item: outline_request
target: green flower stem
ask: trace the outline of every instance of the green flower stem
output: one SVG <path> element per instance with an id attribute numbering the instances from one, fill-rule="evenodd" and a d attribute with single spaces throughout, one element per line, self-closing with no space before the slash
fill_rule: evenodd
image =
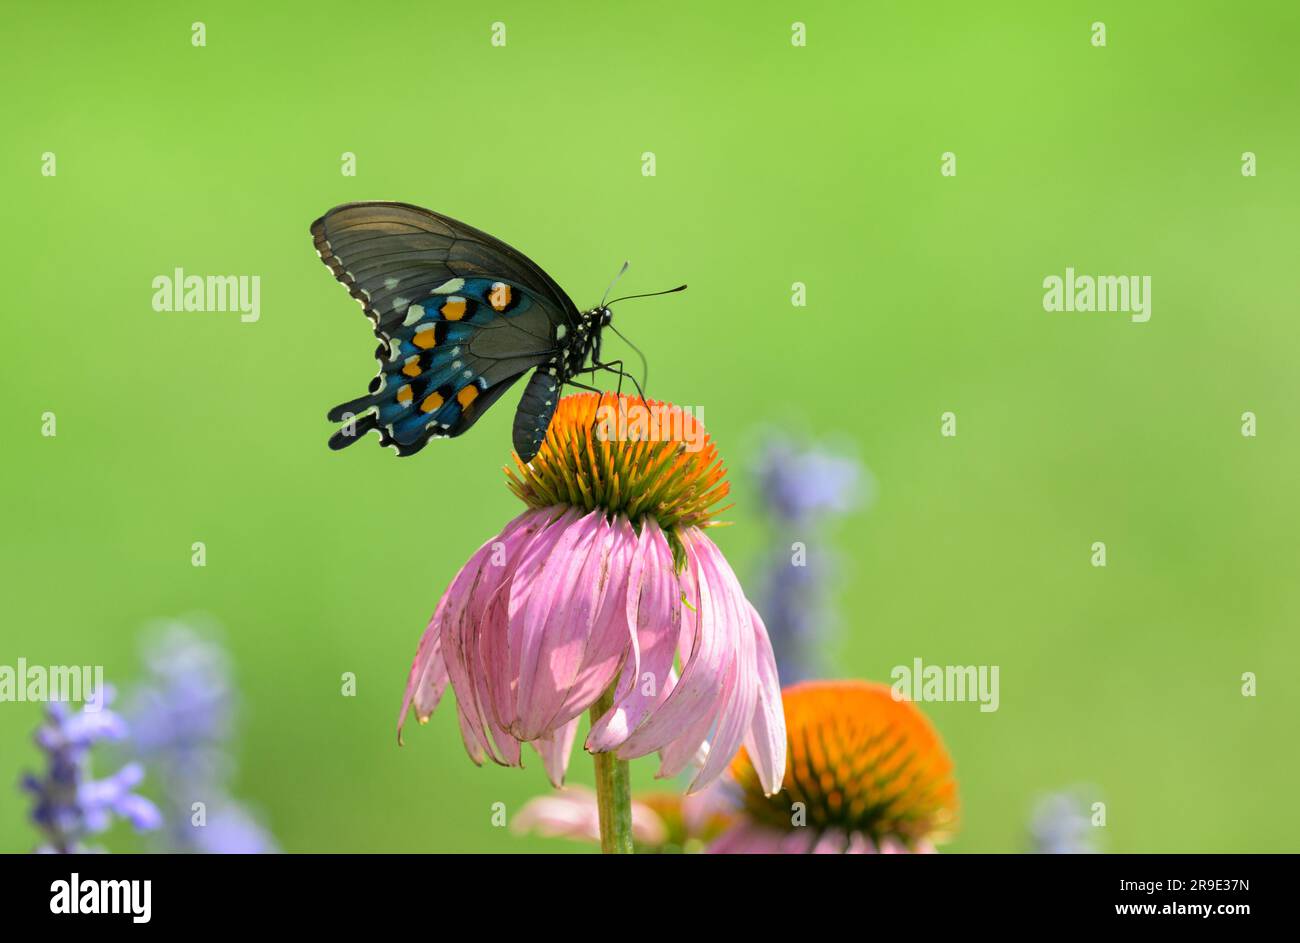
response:
<path id="1" fill-rule="evenodd" d="M 629 765 L 627 761 L 621 760 L 612 752 L 593 754 L 602 851 L 606 854 L 633 854 L 631 818 L 631 795 Z M 590 717 L 593 724 L 613 706 L 615 688 L 611 687 L 591 708 Z"/>

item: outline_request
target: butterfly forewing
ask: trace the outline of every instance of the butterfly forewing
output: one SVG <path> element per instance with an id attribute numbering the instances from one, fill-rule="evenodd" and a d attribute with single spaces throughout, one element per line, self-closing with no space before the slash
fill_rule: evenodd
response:
<path id="1" fill-rule="evenodd" d="M 366 309 L 372 319 L 381 324 L 393 318 L 407 302 L 429 292 L 442 283 L 457 277 L 497 277 L 516 282 L 552 309 L 563 324 L 576 322 L 577 312 L 571 300 L 535 263 L 507 244 L 471 226 L 429 210 L 403 203 L 370 202 L 347 204 L 332 209 L 311 226 L 314 242 L 323 261 Z"/>

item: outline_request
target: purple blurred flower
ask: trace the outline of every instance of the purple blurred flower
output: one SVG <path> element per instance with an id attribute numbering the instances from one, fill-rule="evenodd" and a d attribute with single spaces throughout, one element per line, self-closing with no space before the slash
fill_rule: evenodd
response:
<path id="1" fill-rule="evenodd" d="M 799 450 L 787 441 L 778 438 L 770 444 L 759 466 L 760 489 L 769 521 L 773 550 L 763 565 L 757 607 L 768 628 L 782 684 L 786 685 L 818 674 L 820 646 L 833 620 L 826 603 L 826 587 L 835 562 L 825 539 L 826 524 L 833 517 L 853 510 L 870 497 L 870 477 L 857 461 L 816 449 Z"/>
<path id="2" fill-rule="evenodd" d="M 137 830 L 153 830 L 161 825 L 161 814 L 152 803 L 131 791 L 144 779 L 142 766 L 132 762 L 103 780 L 90 779 L 90 750 L 99 742 L 125 740 L 130 732 L 120 715 L 106 709 L 115 693 L 106 688 L 100 709 L 72 711 L 63 703 L 53 701 L 46 710 L 46 720 L 33 737 L 49 762 L 44 778 L 28 773 L 22 778 L 22 787 L 36 798 L 31 818 L 44 834 L 47 841 L 36 850 L 42 853 L 83 853 L 93 851 L 82 843 L 87 836 L 108 830 L 115 815 L 128 820 Z"/>
<path id="3" fill-rule="evenodd" d="M 865 475 L 859 463 L 852 459 L 815 449 L 798 450 L 788 441 L 777 439 L 770 444 L 760 466 L 761 491 L 768 511 L 774 521 L 792 525 L 802 525 L 822 516 L 845 513 L 855 508 L 863 496 Z"/>
<path id="4" fill-rule="evenodd" d="M 1033 852 L 1041 854 L 1093 854 L 1098 852 L 1089 813 L 1089 805 L 1078 790 L 1057 792 L 1044 797 L 1036 804 L 1029 827 Z"/>
<path id="5" fill-rule="evenodd" d="M 149 678 L 137 689 L 132 710 L 133 740 L 142 758 L 157 770 L 164 790 L 168 824 L 166 843 L 169 851 L 216 854 L 277 852 L 274 840 L 242 805 L 229 796 L 228 784 L 234 770 L 228 747 L 235 727 L 236 699 L 229 661 L 224 649 L 184 623 L 174 622 L 157 629 L 144 651 Z"/>

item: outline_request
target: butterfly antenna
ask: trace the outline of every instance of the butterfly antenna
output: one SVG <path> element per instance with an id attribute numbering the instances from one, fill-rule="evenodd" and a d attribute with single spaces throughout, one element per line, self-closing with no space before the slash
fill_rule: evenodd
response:
<path id="1" fill-rule="evenodd" d="M 641 388 L 643 389 L 648 386 L 648 362 L 643 352 L 629 339 L 611 324 L 607 326 L 630 347 L 637 355 L 641 362 L 643 370 L 642 375 Z M 643 393 L 641 398 L 645 399 Z"/>
<path id="2" fill-rule="evenodd" d="M 608 287 L 602 299 L 599 307 L 605 307 L 605 302 L 612 290 L 614 286 L 622 276 L 629 268 L 630 262 L 625 260 L 620 269 Z"/>
<path id="3" fill-rule="evenodd" d="M 656 296 L 685 291 L 687 287 L 686 283 L 681 285 L 667 290 L 641 294 L 636 294 L 619 298 L 609 302 L 605 306 L 611 305 L 624 300 L 639 298 Z"/>

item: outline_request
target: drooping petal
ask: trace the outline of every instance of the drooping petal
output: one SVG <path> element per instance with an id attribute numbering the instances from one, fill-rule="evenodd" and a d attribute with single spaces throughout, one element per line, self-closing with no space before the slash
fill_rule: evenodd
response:
<path id="1" fill-rule="evenodd" d="M 511 766 L 521 766 L 521 743 L 510 732 L 498 706 L 501 661 L 498 653 L 505 650 L 508 627 L 504 608 L 501 604 L 520 560 L 528 549 L 553 523 L 552 516 L 543 515 L 535 526 L 526 526 L 510 533 L 494 545 L 487 573 L 478 586 L 460 629 L 460 638 L 468 664 L 472 699 L 478 708 L 483 726 L 496 748 L 496 762 Z"/>
<path id="2" fill-rule="evenodd" d="M 670 691 L 660 691 L 645 720 L 634 729 L 617 749 L 620 760 L 630 760 L 663 749 L 687 732 L 689 727 L 702 721 L 701 703 L 705 698 L 704 685 L 698 683 L 700 646 L 697 641 L 705 621 L 698 581 L 698 567 L 691 550 L 686 550 L 686 567 L 677 577 L 677 590 L 680 594 L 681 630 L 677 636 L 677 652 L 681 659 L 681 666 Z M 723 673 L 718 666 L 709 666 L 717 685 L 722 685 Z M 688 672 L 693 683 L 689 690 L 681 686 Z M 712 630 L 711 616 L 707 625 Z M 684 691 L 688 697 L 682 702 Z M 710 701 L 702 707 L 712 706 Z"/>
<path id="3" fill-rule="evenodd" d="M 471 756 L 485 756 L 502 765 L 518 765 L 518 744 L 504 734 L 480 696 L 484 688 L 476 633 L 481 631 L 483 618 L 492 597 L 505 578 L 507 567 L 495 564 L 502 554 L 508 560 L 525 552 L 528 546 L 553 529 L 552 514 L 534 510 L 516 518 L 497 538 L 484 544 L 457 575 L 445 595 L 447 605 L 442 615 L 441 646 L 450 681 L 456 693 L 462 728 Z"/>
<path id="4" fill-rule="evenodd" d="M 486 628 L 478 635 L 480 662 L 484 667 L 484 676 L 479 682 L 495 724 L 508 731 L 515 715 L 515 683 L 510 670 L 508 603 L 510 575 L 507 579 L 494 593 L 484 613 Z M 511 561 L 511 570 L 517 569 L 517 562 Z"/>
<path id="5" fill-rule="evenodd" d="M 498 588 L 493 590 L 488 603 L 483 612 L 472 624 L 469 634 L 469 647 L 477 660 L 476 669 L 472 675 L 476 701 L 480 706 L 485 727 L 491 736 L 504 765 L 521 766 L 521 744 L 499 720 L 493 707 L 490 680 L 491 670 L 485 654 L 491 639 L 504 636 L 506 629 L 500 617 L 500 607 L 494 607 L 492 601 L 500 597 L 501 593 Z"/>
<path id="6" fill-rule="evenodd" d="M 708 759 L 691 784 L 690 792 L 702 788 L 722 775 L 749 734 L 753 723 L 759 685 L 755 662 L 755 635 L 750 616 L 752 610 L 741 590 L 739 582 L 719 550 L 707 537 L 697 533 L 692 539 L 698 545 L 701 567 L 720 596 L 720 603 L 726 615 L 729 637 L 734 647 L 733 661 L 718 713 L 716 730 L 711 738 Z"/>
<path id="7" fill-rule="evenodd" d="M 674 776 L 690 762 L 716 724 L 727 723 L 725 733 L 729 740 L 735 735 L 730 716 L 723 716 L 723 710 L 739 692 L 737 687 L 745 681 L 741 674 L 752 676 L 753 649 L 752 640 L 748 650 L 749 670 L 739 665 L 746 652 L 741 630 L 748 632 L 748 619 L 743 627 L 734 600 L 740 592 L 733 574 L 717 567 L 711 554 L 706 561 L 704 554 L 714 546 L 701 534 L 691 531 L 686 542 L 687 567 L 681 578 L 694 618 L 684 620 L 687 629 L 694 625 L 693 641 L 676 687 L 619 750 L 620 757 L 640 756 L 651 747 L 661 748 L 660 776 Z M 754 686 L 748 691 L 745 730 L 752 718 Z M 692 787 L 701 788 L 720 772 L 715 765 L 708 779 L 698 778 Z M 688 646 L 685 637 L 679 643 L 679 649 Z M 730 760 L 730 754 L 720 758 Z"/>
<path id="8" fill-rule="evenodd" d="M 449 679 L 441 648 L 441 617 L 446 605 L 446 595 L 440 601 L 421 638 L 410 672 L 399 715 L 397 728 L 399 745 L 402 741 L 402 731 L 410 706 L 414 704 L 418 723 L 425 723 L 438 705 Z"/>
<path id="9" fill-rule="evenodd" d="M 554 787 L 559 788 L 563 786 L 569 760 L 575 740 L 580 718 L 576 717 L 565 725 L 531 743 L 541 758 L 549 780 Z"/>
<path id="10" fill-rule="evenodd" d="M 697 718 L 690 720 L 680 734 L 659 750 L 660 766 L 656 774 L 656 778 L 669 778 L 677 776 L 689 767 L 701 769 L 708 760 L 709 752 L 708 737 L 717 720 L 719 704 L 714 704 L 709 710 L 701 712 Z M 719 701 L 724 697 L 732 677 L 729 673 L 719 689 Z"/>
<path id="11" fill-rule="evenodd" d="M 458 724 L 467 753 L 476 766 L 482 766 L 487 759 L 487 754 L 483 744 L 481 732 L 473 729 L 467 717 L 466 711 L 458 700 L 456 706 Z"/>
<path id="12" fill-rule="evenodd" d="M 638 547 L 637 535 L 627 517 L 620 515 L 610 523 L 610 537 L 605 556 L 595 577 L 599 584 L 597 610 L 582 646 L 581 660 L 572 675 L 558 674 L 557 685 L 568 688 L 563 705 L 548 725 L 553 726 L 564 723 L 588 710 L 612 685 L 626 661 L 630 645 L 630 634 L 626 602 L 629 572 Z"/>
<path id="13" fill-rule="evenodd" d="M 570 527 L 584 515 L 578 508 L 569 508 L 562 511 L 552 524 L 531 543 L 521 551 L 509 584 L 502 587 L 496 601 L 503 609 L 506 629 L 505 649 L 507 658 L 503 679 L 507 684 L 508 695 L 502 693 L 504 704 L 501 719 L 508 729 L 515 731 L 520 727 L 519 687 L 525 657 L 531 655 L 533 665 L 536 658 L 536 648 L 525 644 L 524 635 L 525 624 L 521 615 L 528 596 L 523 587 L 540 587 L 548 558 L 555 557 L 567 540 L 570 545 L 574 537 Z"/>
<path id="14" fill-rule="evenodd" d="M 528 549 L 511 584 L 509 609 L 510 637 L 519 643 L 517 710 L 511 730 L 518 739 L 528 741 L 543 735 L 563 704 L 568 686 L 562 686 L 577 670 L 599 606 L 602 587 L 598 579 L 612 535 L 603 513 L 596 511 L 567 523 L 553 545 L 541 540 Z"/>
<path id="15" fill-rule="evenodd" d="M 585 746 L 590 752 L 602 752 L 617 748 L 648 717 L 655 704 L 666 698 L 674 683 L 673 663 L 682 621 L 682 605 L 670 547 L 657 522 L 646 518 L 629 568 L 626 598 L 626 621 L 632 653 L 625 665 L 612 710 L 594 723 Z"/>
<path id="16" fill-rule="evenodd" d="M 749 606 L 750 619 L 754 634 L 758 685 L 758 697 L 751 726 L 745 741 L 745 747 L 765 794 L 773 795 L 780 790 L 786 768 L 787 738 L 784 713 L 775 657 L 763 621 L 755 609 Z"/>
<path id="17" fill-rule="evenodd" d="M 480 763 L 490 755 L 490 748 L 479 711 L 474 699 L 471 677 L 466 662 L 460 635 L 461 615 L 469 602 L 469 596 L 490 550 L 490 543 L 482 546 L 470 559 L 453 580 L 435 612 L 432 631 L 438 633 L 440 650 L 451 683 L 456 692 L 458 717 L 467 752 L 476 763 Z"/>

